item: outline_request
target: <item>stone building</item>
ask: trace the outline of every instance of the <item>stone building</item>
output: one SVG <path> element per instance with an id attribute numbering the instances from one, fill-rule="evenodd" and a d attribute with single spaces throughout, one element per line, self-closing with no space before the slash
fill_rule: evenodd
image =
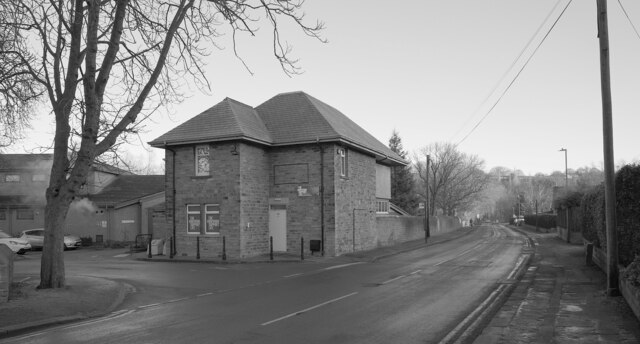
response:
<path id="1" fill-rule="evenodd" d="M 317 250 L 326 255 L 337 255 L 376 247 L 379 243 L 376 231 L 376 217 L 389 214 L 390 184 L 390 167 L 408 163 L 336 109 L 303 92 L 278 94 L 255 108 L 228 98 L 149 143 L 154 147 L 165 149 L 165 181 L 167 216 L 171 230 L 165 235 L 174 237 L 175 254 L 194 256 L 198 246 L 202 257 L 220 257 L 224 247 L 228 258 L 243 258 L 268 253 L 272 237 L 274 252 L 300 253 L 303 238 L 305 254 Z"/>

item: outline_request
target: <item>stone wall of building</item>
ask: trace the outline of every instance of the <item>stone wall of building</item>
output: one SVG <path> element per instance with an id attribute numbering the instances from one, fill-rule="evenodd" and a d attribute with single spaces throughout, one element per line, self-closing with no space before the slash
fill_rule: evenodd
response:
<path id="1" fill-rule="evenodd" d="M 269 177 L 270 161 L 268 153 L 261 147 L 241 143 L 238 148 L 238 152 L 240 159 L 240 234 L 240 254 L 241 258 L 265 254 L 269 252 L 269 209 L 268 205 L 269 197 L 269 187 L 270 181 Z"/>
<path id="2" fill-rule="evenodd" d="M 347 159 L 347 171 L 346 176 L 340 176 L 341 160 L 337 150 L 343 147 L 335 145 L 333 149 L 334 178 L 335 192 L 335 245 L 334 254 L 339 255 L 350 252 L 365 250 L 378 246 L 375 232 L 376 204 L 376 167 L 375 158 L 351 149 L 346 149 Z"/>
<path id="3" fill-rule="evenodd" d="M 226 238 L 227 256 L 231 258 L 240 258 L 240 212 L 238 208 L 241 201 L 240 192 L 240 179 L 239 154 L 234 154 L 237 148 L 233 143 L 209 144 L 210 164 L 210 176 L 196 176 L 195 169 L 195 157 L 194 146 L 186 146 L 172 147 L 176 153 L 176 169 L 175 173 L 176 191 L 175 197 L 176 207 L 175 221 L 176 225 L 176 253 L 179 255 L 196 256 L 199 236 L 200 257 L 219 257 L 222 253 L 222 237 Z M 187 204 L 198 204 L 204 207 L 205 204 L 219 204 L 220 210 L 220 234 L 195 234 L 187 233 Z M 166 190 L 170 190 L 172 181 L 171 160 L 167 158 L 166 179 L 168 186 Z M 171 192 L 167 192 L 167 211 L 171 214 L 172 198 Z M 166 220 L 172 221 L 169 215 Z"/>

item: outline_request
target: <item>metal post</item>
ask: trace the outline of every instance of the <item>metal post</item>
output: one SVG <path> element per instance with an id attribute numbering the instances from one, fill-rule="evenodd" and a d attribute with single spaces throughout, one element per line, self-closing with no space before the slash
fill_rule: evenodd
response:
<path id="1" fill-rule="evenodd" d="M 273 260 L 273 238 L 274 237 L 270 236 L 270 260 Z"/>
<path id="2" fill-rule="evenodd" d="M 150 237 L 148 244 L 148 258 L 152 258 L 151 248 L 152 246 L 151 242 L 152 242 L 151 238 Z"/>
<path id="3" fill-rule="evenodd" d="M 539 217 L 538 210 L 538 201 L 536 198 L 535 203 L 536 219 L 535 221 L 536 225 L 536 232 L 539 232 L 538 221 L 538 215 Z"/>
<path id="4" fill-rule="evenodd" d="M 227 237 L 223 236 L 222 241 L 222 260 L 225 261 L 226 261 L 227 258 L 226 253 L 226 238 Z"/>
<path id="5" fill-rule="evenodd" d="M 301 260 L 304 260 L 304 239 L 305 238 L 301 237 Z"/>
<path id="6" fill-rule="evenodd" d="M 603 119 L 603 149 L 604 157 L 605 187 L 605 208 L 607 251 L 607 295 L 611 296 L 615 296 L 619 295 L 618 275 L 618 254 L 616 226 L 616 209 L 614 156 L 613 145 L 612 112 L 610 81 L 609 54 L 608 22 L 607 15 L 607 4 L 606 0 L 597 0 L 598 35 L 600 50 L 601 84 Z"/>
<path id="7" fill-rule="evenodd" d="M 169 238 L 170 242 L 170 246 L 169 244 L 170 252 L 170 259 L 173 259 L 174 258 L 173 241 L 174 240 L 173 237 L 171 237 Z"/>
<path id="8" fill-rule="evenodd" d="M 200 259 L 200 238 L 198 235 L 197 240 L 197 253 L 196 258 L 199 259 Z"/>

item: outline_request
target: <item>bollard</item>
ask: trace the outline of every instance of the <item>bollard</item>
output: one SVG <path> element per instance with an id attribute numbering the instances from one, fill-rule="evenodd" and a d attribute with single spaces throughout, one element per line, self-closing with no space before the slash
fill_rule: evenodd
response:
<path id="1" fill-rule="evenodd" d="M 273 238 L 274 237 L 270 236 L 270 260 L 273 260 Z"/>
<path id="2" fill-rule="evenodd" d="M 200 259 L 200 238 L 198 235 L 197 240 L 197 253 L 196 258 L 199 259 Z"/>
<path id="3" fill-rule="evenodd" d="M 173 237 L 170 237 L 170 242 L 169 246 L 170 250 L 170 259 L 173 259 L 174 258 L 173 245 Z"/>
<path id="4" fill-rule="evenodd" d="M 148 258 L 152 258 L 151 250 L 152 244 L 151 245 L 151 240 L 149 240 L 148 245 Z"/>
<path id="5" fill-rule="evenodd" d="M 301 237 L 301 260 L 304 260 L 304 239 L 305 238 Z"/>
<path id="6" fill-rule="evenodd" d="M 593 264 L 593 244 L 591 243 L 587 243 L 586 246 L 586 265 L 588 266 L 592 266 Z"/>
<path id="7" fill-rule="evenodd" d="M 226 238 L 227 237 L 223 236 L 223 242 L 222 240 L 223 245 L 222 252 L 222 260 L 225 261 L 226 261 L 227 257 L 226 254 Z"/>

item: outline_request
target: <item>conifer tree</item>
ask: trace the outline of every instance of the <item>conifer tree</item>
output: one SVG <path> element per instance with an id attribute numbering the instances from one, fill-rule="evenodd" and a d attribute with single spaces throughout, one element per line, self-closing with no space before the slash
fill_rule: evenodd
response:
<path id="1" fill-rule="evenodd" d="M 391 202 L 411 214 L 415 213 L 417 207 L 418 201 L 414 188 L 414 177 L 409 164 L 405 166 L 395 166 L 391 168 Z M 389 140 L 389 148 L 407 161 L 407 152 L 404 150 L 401 139 L 397 131 L 394 130 L 390 139 Z"/>

